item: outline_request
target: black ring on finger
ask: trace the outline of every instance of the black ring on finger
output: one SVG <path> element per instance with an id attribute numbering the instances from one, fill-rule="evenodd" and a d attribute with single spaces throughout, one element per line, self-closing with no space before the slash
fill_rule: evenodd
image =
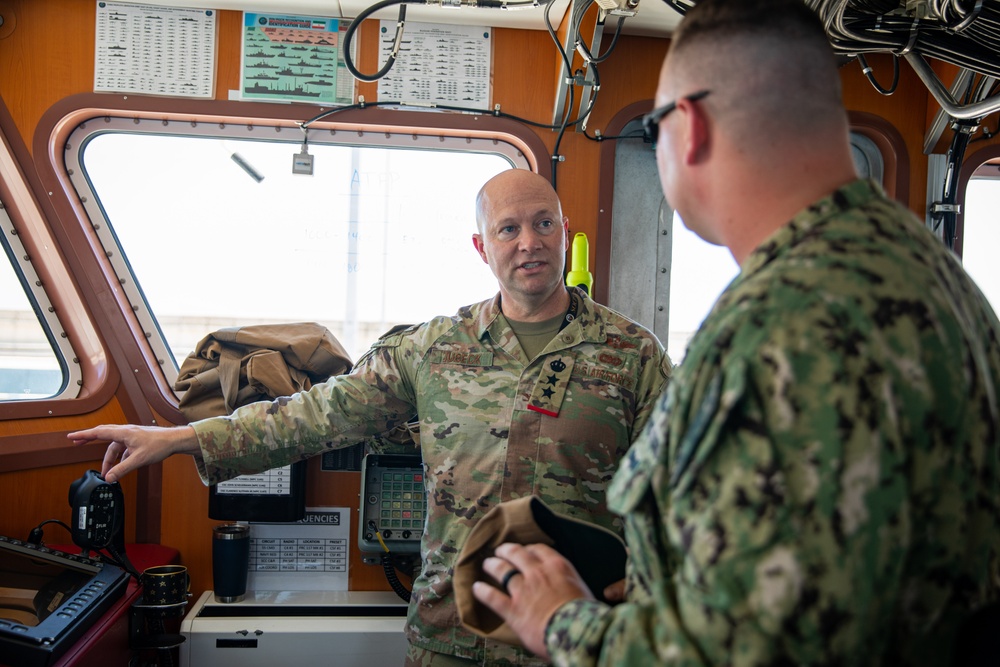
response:
<path id="1" fill-rule="evenodd" d="M 502 578 L 500 583 L 503 590 L 509 594 L 508 585 L 510 580 L 516 575 L 521 574 L 519 570 L 515 568 L 511 568 Z"/>

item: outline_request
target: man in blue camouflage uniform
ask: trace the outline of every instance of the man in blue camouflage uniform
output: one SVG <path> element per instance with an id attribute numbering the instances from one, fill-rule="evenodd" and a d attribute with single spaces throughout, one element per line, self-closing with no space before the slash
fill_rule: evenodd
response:
<path id="1" fill-rule="evenodd" d="M 836 67 L 819 21 L 801 0 L 702 0 L 686 16 L 667 54 L 649 126 L 658 131 L 657 162 L 667 199 L 700 237 L 729 248 L 741 269 L 697 332 L 665 395 L 611 484 L 608 506 L 625 516 L 630 559 L 624 603 L 612 607 L 595 601 L 567 562 L 546 545 L 501 545 L 483 569 L 498 581 L 508 577 L 507 595 L 485 582 L 475 583 L 475 597 L 495 610 L 533 651 L 559 665 L 765 665 L 936 666 L 956 664 L 957 632 L 973 611 L 998 598 L 997 558 L 1000 535 L 998 496 L 1000 323 L 954 256 L 910 212 L 854 173 Z"/>
<path id="2" fill-rule="evenodd" d="M 477 521 L 495 504 L 534 493 L 557 511 L 621 532 L 621 521 L 606 508 L 606 488 L 626 451 L 647 420 L 672 368 L 658 340 L 646 329 L 590 299 L 583 291 L 562 283 L 569 229 L 556 194 L 546 179 L 529 171 L 509 170 L 488 181 L 477 200 L 478 233 L 472 237 L 477 250 L 499 280 L 500 292 L 496 297 L 380 339 L 350 373 L 293 396 L 238 408 L 232 416 L 209 419 L 171 430 L 112 425 L 69 434 L 76 441 L 111 439 L 103 467 L 106 479 L 114 480 L 133 469 L 181 452 L 193 455 L 206 484 L 287 464 L 391 430 L 417 414 L 429 512 L 421 545 L 422 569 L 414 581 L 406 631 L 411 646 L 407 662 L 416 665 L 523 665 L 546 664 L 520 649 L 478 637 L 459 625 L 452 587 L 453 568 L 461 545 Z"/>

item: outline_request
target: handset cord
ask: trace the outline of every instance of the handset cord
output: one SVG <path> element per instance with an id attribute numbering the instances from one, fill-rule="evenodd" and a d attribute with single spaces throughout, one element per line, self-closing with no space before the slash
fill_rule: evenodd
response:
<path id="1" fill-rule="evenodd" d="M 406 588 L 399 579 L 394 566 L 393 555 L 389 553 L 384 553 L 381 557 L 381 562 L 386 578 L 394 592 L 402 599 L 407 602 L 410 602 L 411 596 L 411 591 Z"/>
<path id="2" fill-rule="evenodd" d="M 411 591 L 406 588 L 399 579 L 395 569 L 394 556 L 390 551 L 383 539 L 375 521 L 370 519 L 368 525 L 372 529 L 384 551 L 381 557 L 381 562 L 386 578 L 392 589 L 400 598 L 407 602 L 410 602 L 411 596 Z"/>
<path id="3" fill-rule="evenodd" d="M 105 548 L 110 556 L 109 560 L 123 569 L 129 574 L 136 579 L 137 582 L 141 581 L 140 575 L 134 566 L 123 551 L 120 552 L 114 545 L 108 544 Z"/>

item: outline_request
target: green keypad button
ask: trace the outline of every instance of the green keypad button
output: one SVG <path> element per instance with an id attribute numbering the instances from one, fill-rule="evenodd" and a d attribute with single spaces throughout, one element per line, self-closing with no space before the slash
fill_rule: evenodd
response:
<path id="1" fill-rule="evenodd" d="M 381 506 L 381 523 L 384 528 L 397 529 L 422 529 L 425 509 L 425 500 L 422 474 L 408 473 L 386 473 L 383 478 L 383 496 Z"/>

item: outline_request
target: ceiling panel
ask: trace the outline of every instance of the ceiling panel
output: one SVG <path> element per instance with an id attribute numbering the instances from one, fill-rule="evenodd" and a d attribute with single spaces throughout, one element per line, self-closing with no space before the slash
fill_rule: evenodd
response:
<path id="1" fill-rule="evenodd" d="M 456 25 L 473 25 L 512 28 L 545 30 L 544 6 L 522 9 L 513 9 L 505 10 L 493 8 L 470 7 L 452 8 L 422 4 L 407 4 L 406 15 L 407 21 Z M 341 5 L 346 16 L 355 17 L 365 9 L 375 4 L 370 0 L 342 0 Z M 558 27 L 570 4 L 570 0 L 555 0 L 550 12 L 550 19 L 553 26 Z M 399 7 L 395 5 L 372 14 L 372 18 L 387 19 L 396 19 Z"/>
<path id="2" fill-rule="evenodd" d="M 178 7 L 203 7 L 207 9 L 232 10 L 265 13 L 353 18 L 375 3 L 371 0 L 184 0 L 162 0 L 147 4 Z M 408 21 L 462 25 L 474 25 L 545 30 L 544 6 L 526 9 L 502 9 L 471 7 L 451 8 L 422 4 L 407 4 L 406 17 Z M 569 6 L 571 0 L 556 0 L 549 14 L 553 26 L 559 25 Z M 398 6 L 394 5 L 372 14 L 369 18 L 382 19 L 395 19 L 398 14 Z"/>
<path id="3" fill-rule="evenodd" d="M 639 0 L 635 16 L 626 19 L 622 27 L 622 34 L 660 37 L 665 37 L 672 33 L 683 17 L 661 0 Z M 609 17 L 606 22 L 605 33 L 614 31 L 617 20 L 613 17 Z"/>
<path id="4" fill-rule="evenodd" d="M 463 6 L 457 9 L 425 4 L 407 4 L 407 20 L 419 22 L 545 30 L 544 5 L 527 9 L 500 9 Z M 210 9 L 352 18 L 374 4 L 373 0 L 161 0 L 145 4 L 180 7 L 202 7 Z M 639 0 L 636 16 L 625 19 L 622 34 L 656 36 L 667 36 L 681 19 L 680 15 L 661 0 Z M 570 5 L 570 0 L 555 0 L 549 15 L 554 27 L 560 24 Z M 378 19 L 394 19 L 398 14 L 398 5 L 375 12 L 371 17 Z M 607 21 L 612 31 L 616 21 L 613 17 Z"/>

